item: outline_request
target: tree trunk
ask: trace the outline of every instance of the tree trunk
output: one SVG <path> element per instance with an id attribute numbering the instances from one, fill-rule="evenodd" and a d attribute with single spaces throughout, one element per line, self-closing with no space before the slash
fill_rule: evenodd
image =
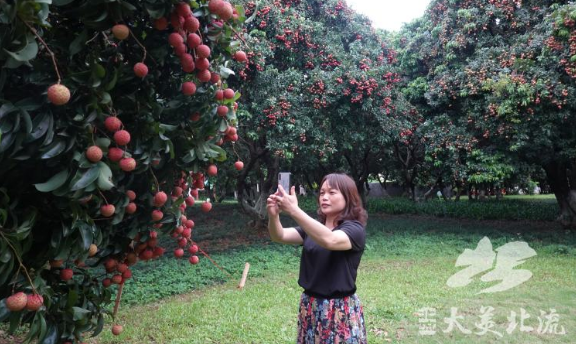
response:
<path id="1" fill-rule="evenodd" d="M 564 228 L 576 229 L 576 185 L 572 182 L 576 180 L 574 175 L 576 167 L 574 163 L 570 164 L 570 171 L 567 167 L 566 164 L 555 161 L 553 161 L 543 166 L 547 176 L 548 182 L 551 187 L 552 191 L 555 195 L 560 208 L 560 213 L 557 219 Z"/>

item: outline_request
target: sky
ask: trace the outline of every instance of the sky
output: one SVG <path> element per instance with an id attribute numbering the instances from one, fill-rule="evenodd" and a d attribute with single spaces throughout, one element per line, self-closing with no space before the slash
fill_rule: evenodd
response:
<path id="1" fill-rule="evenodd" d="M 430 1 L 430 0 L 349 0 L 345 0 L 349 6 L 357 12 L 361 13 L 369 17 L 372 21 L 374 27 L 384 29 L 390 31 L 398 31 L 401 27 L 403 23 L 409 22 L 423 15 Z"/>

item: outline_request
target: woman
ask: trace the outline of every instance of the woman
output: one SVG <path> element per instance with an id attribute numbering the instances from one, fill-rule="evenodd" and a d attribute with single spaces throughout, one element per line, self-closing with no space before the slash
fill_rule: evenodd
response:
<path id="1" fill-rule="evenodd" d="M 356 293 L 356 279 L 357 271 L 365 245 L 365 228 L 367 217 L 354 182 L 350 177 L 344 174 L 329 174 L 323 178 L 318 199 L 318 211 L 319 221 L 313 219 L 298 207 L 298 203 L 294 186 L 288 195 L 280 185 L 277 192 L 267 198 L 267 209 L 269 217 L 268 229 L 272 240 L 279 243 L 303 245 L 298 284 L 305 289 L 301 297 L 298 321 L 298 336 L 297 343 L 313 344 L 326 344 L 347 343 L 362 344 L 367 342 L 362 307 Z M 298 223 L 298 227 L 283 228 L 279 216 L 280 212 L 286 213 Z"/>

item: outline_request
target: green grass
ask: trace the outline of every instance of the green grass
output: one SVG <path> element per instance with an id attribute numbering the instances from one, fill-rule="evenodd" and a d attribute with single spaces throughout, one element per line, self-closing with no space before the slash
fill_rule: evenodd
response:
<path id="1" fill-rule="evenodd" d="M 372 215 L 369 220 L 367 247 L 358 276 L 358 294 L 363 302 L 370 343 L 494 343 L 497 337 L 489 333 L 483 336 L 459 334 L 456 330 L 447 335 L 440 330 L 447 328 L 442 319 L 449 316 L 450 307 L 458 307 L 459 314 L 466 316 L 461 324 L 475 333 L 481 306 L 490 306 L 495 308 L 495 330 L 504 334 L 500 341 L 506 343 L 572 343 L 576 321 L 576 233 L 562 231 L 555 223 L 520 221 L 481 221 L 400 215 Z M 198 266 L 191 267 L 183 261 L 163 260 L 147 265 L 135 273 L 134 281 L 126 286 L 124 297 L 133 304 L 122 306 L 117 321 L 126 327 L 121 337 L 113 338 L 108 330 L 90 343 L 161 343 L 165 344 L 188 343 L 293 343 L 295 338 L 297 309 L 301 289 L 297 284 L 300 248 L 269 243 L 265 234 L 238 224 L 246 220 L 241 214 L 235 213 L 220 222 L 211 222 L 206 219 L 196 221 L 199 227 L 195 235 L 210 248 L 210 255 L 231 274 L 230 278 L 204 258 Z M 526 241 L 538 254 L 515 269 L 529 269 L 534 276 L 523 284 L 505 292 L 475 295 L 478 291 L 490 285 L 479 280 L 481 274 L 474 277 L 474 282 L 463 288 L 453 289 L 446 286 L 446 280 L 462 268 L 454 267 L 456 259 L 466 248 L 475 249 L 478 242 L 484 236 L 490 237 L 494 250 L 507 242 Z M 526 324 L 537 328 L 540 310 L 548 312 L 554 307 L 560 316 L 559 323 L 569 334 L 561 335 L 513 332 L 509 335 L 505 331 L 511 310 L 519 314 L 522 307 L 531 315 Z M 438 334 L 428 337 L 418 335 L 418 311 L 424 307 L 436 307 Z M 246 260 L 252 264 L 246 288 L 239 291 L 236 287 Z M 161 299 L 156 294 L 179 283 L 183 294 Z M 233 206 L 224 206 L 228 215 Z"/>

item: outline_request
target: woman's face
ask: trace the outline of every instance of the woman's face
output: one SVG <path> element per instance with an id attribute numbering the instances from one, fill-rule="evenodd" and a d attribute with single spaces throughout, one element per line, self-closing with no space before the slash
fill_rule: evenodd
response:
<path id="1" fill-rule="evenodd" d="M 337 189 L 330 186 L 326 180 L 320 190 L 319 200 L 320 208 L 323 214 L 327 216 L 333 216 L 337 215 L 345 209 L 346 203 L 345 199 L 342 193 Z"/>

